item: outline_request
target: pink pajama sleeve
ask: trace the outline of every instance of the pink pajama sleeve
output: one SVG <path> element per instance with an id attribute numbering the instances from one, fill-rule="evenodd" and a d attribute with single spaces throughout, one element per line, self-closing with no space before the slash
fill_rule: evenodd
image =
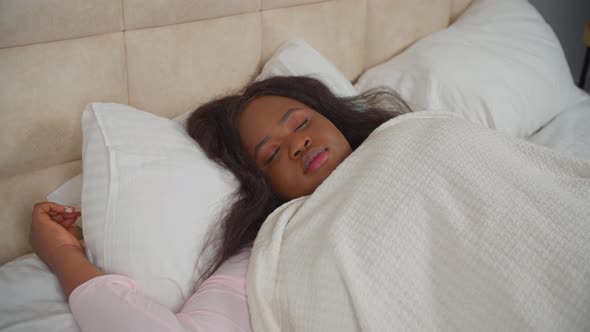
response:
<path id="1" fill-rule="evenodd" d="M 251 249 L 248 248 L 228 260 L 209 278 L 203 282 L 185 304 L 179 313 L 174 313 L 161 305 L 147 298 L 137 291 L 133 279 L 119 275 L 106 275 L 94 278 L 79 286 L 70 294 L 69 301 L 71 310 L 82 332 L 93 331 L 141 331 L 145 332 L 168 331 L 251 331 L 250 320 L 246 296 L 246 273 Z"/>

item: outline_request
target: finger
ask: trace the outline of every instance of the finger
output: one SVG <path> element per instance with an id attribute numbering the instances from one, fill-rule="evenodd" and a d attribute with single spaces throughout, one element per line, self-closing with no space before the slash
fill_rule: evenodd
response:
<path id="1" fill-rule="evenodd" d="M 43 212 L 48 213 L 50 212 L 69 213 L 76 211 L 77 209 L 78 208 L 74 207 L 67 206 L 52 202 L 40 202 L 35 205 L 36 208 Z"/>
<path id="2" fill-rule="evenodd" d="M 77 239 L 79 240 L 83 239 L 83 233 L 81 228 L 77 226 L 71 226 L 67 228 L 67 231 L 71 234 Z"/>
<path id="3" fill-rule="evenodd" d="M 57 216 L 53 216 L 51 219 L 56 222 L 62 224 L 66 218 L 67 217 L 65 217 L 61 215 L 55 215 Z"/>
<path id="4" fill-rule="evenodd" d="M 77 215 L 69 216 L 65 216 L 61 215 L 63 216 L 57 216 L 53 217 L 53 220 L 57 223 L 62 225 L 63 226 L 65 222 L 69 220 L 73 220 L 74 222 L 81 216 Z"/>
<path id="5" fill-rule="evenodd" d="M 69 219 L 64 219 L 64 220 L 61 224 L 63 227 L 67 229 L 74 224 L 77 219 L 78 218 L 67 218 Z"/>
<path id="6" fill-rule="evenodd" d="M 48 211 L 49 216 L 51 216 L 51 217 L 60 215 L 62 216 L 69 217 L 80 216 L 81 214 L 81 212 L 76 212 L 66 213 L 62 213 L 50 211 L 49 213 Z"/>
<path id="7" fill-rule="evenodd" d="M 64 219 L 68 219 L 72 218 L 76 219 L 82 216 L 79 214 L 63 214 L 61 215 Z"/>

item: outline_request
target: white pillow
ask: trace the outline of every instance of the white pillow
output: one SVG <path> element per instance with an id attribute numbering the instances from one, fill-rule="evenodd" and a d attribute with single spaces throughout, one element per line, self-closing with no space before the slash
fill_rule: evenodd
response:
<path id="1" fill-rule="evenodd" d="M 560 44 L 554 33 L 533 6 L 525 0 L 474 0 L 470 6 L 454 24 L 419 41 L 399 55 L 369 70 L 363 75 L 355 86 L 360 92 L 381 85 L 386 85 L 397 91 L 416 109 L 447 110 L 461 113 L 467 119 L 518 137 L 530 135 L 556 115 L 566 106 L 578 101 L 582 96 L 575 86 Z"/>
<path id="2" fill-rule="evenodd" d="M 47 201 L 55 202 L 64 205 L 77 207 L 81 207 L 81 202 L 83 179 L 82 172 L 76 176 L 70 179 L 48 195 L 47 196 Z M 80 217 L 76 223 L 81 227 Z"/>
<path id="3" fill-rule="evenodd" d="M 46 197 L 48 201 L 55 202 L 64 205 L 81 207 L 81 202 L 83 179 L 83 174 L 81 173 L 67 181 L 58 188 L 52 192 Z M 193 109 L 174 118 L 173 121 L 184 127 L 186 123 L 186 121 L 193 111 Z M 76 223 L 82 228 L 81 218 L 79 218 Z"/>
<path id="4" fill-rule="evenodd" d="M 580 102 L 569 106 L 547 124 L 539 131 L 526 138 L 527 140 L 550 148 L 556 150 L 568 153 L 579 159 L 583 159 L 590 160 L 590 95 L 587 94 Z"/>
<path id="5" fill-rule="evenodd" d="M 91 103 L 83 111 L 83 168 L 82 213 L 84 238 L 88 255 L 91 261 L 109 273 L 117 273 L 133 277 L 143 293 L 174 311 L 178 310 L 192 292 L 195 265 L 207 231 L 236 185 L 232 176 L 207 158 L 198 145 L 187 133 L 185 128 L 171 120 L 124 105 L 111 103 Z"/>
<path id="6" fill-rule="evenodd" d="M 266 63 L 255 81 L 266 79 L 275 76 L 309 76 L 317 79 L 329 87 L 332 92 L 337 96 L 346 97 L 358 94 L 356 90 L 348 79 L 341 73 L 337 67 L 324 57 L 305 41 L 301 39 L 295 39 L 283 43 Z"/>

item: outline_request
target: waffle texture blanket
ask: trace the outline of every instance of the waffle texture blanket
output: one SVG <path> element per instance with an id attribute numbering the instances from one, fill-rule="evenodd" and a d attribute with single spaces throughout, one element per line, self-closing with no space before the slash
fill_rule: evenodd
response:
<path id="1" fill-rule="evenodd" d="M 325 180 L 312 195 L 294 200 L 278 208 L 264 223 L 255 241 L 247 277 L 247 293 L 253 329 L 257 331 L 422 331 L 428 330 L 477 331 L 487 330 L 518 331 L 532 330 L 541 331 L 590 330 L 590 163 L 522 140 L 508 137 L 468 122 L 450 113 L 436 112 L 419 112 L 398 117 L 383 124 Z"/>

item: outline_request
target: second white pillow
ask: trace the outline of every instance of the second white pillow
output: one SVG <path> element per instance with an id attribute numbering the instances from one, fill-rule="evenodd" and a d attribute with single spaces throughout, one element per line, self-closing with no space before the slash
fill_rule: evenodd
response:
<path id="1" fill-rule="evenodd" d="M 399 55 L 367 71 L 359 80 L 355 87 L 361 92 L 379 85 L 386 85 L 398 91 L 415 109 L 444 110 L 461 113 L 467 119 L 518 137 L 528 136 L 545 124 L 567 106 L 577 102 L 583 95 L 575 86 L 561 46 L 556 36 L 534 7 L 525 0 L 474 0 L 462 16 L 450 27 L 421 40 Z"/>
<path id="2" fill-rule="evenodd" d="M 307 76 L 315 78 L 327 85 L 334 94 L 341 97 L 346 97 L 356 95 L 357 91 L 350 82 L 340 71 L 337 67 L 324 57 L 305 41 L 301 39 L 296 39 L 283 43 L 272 57 L 265 64 L 261 72 L 256 79 L 257 81 L 269 78 L 273 76 Z"/>

